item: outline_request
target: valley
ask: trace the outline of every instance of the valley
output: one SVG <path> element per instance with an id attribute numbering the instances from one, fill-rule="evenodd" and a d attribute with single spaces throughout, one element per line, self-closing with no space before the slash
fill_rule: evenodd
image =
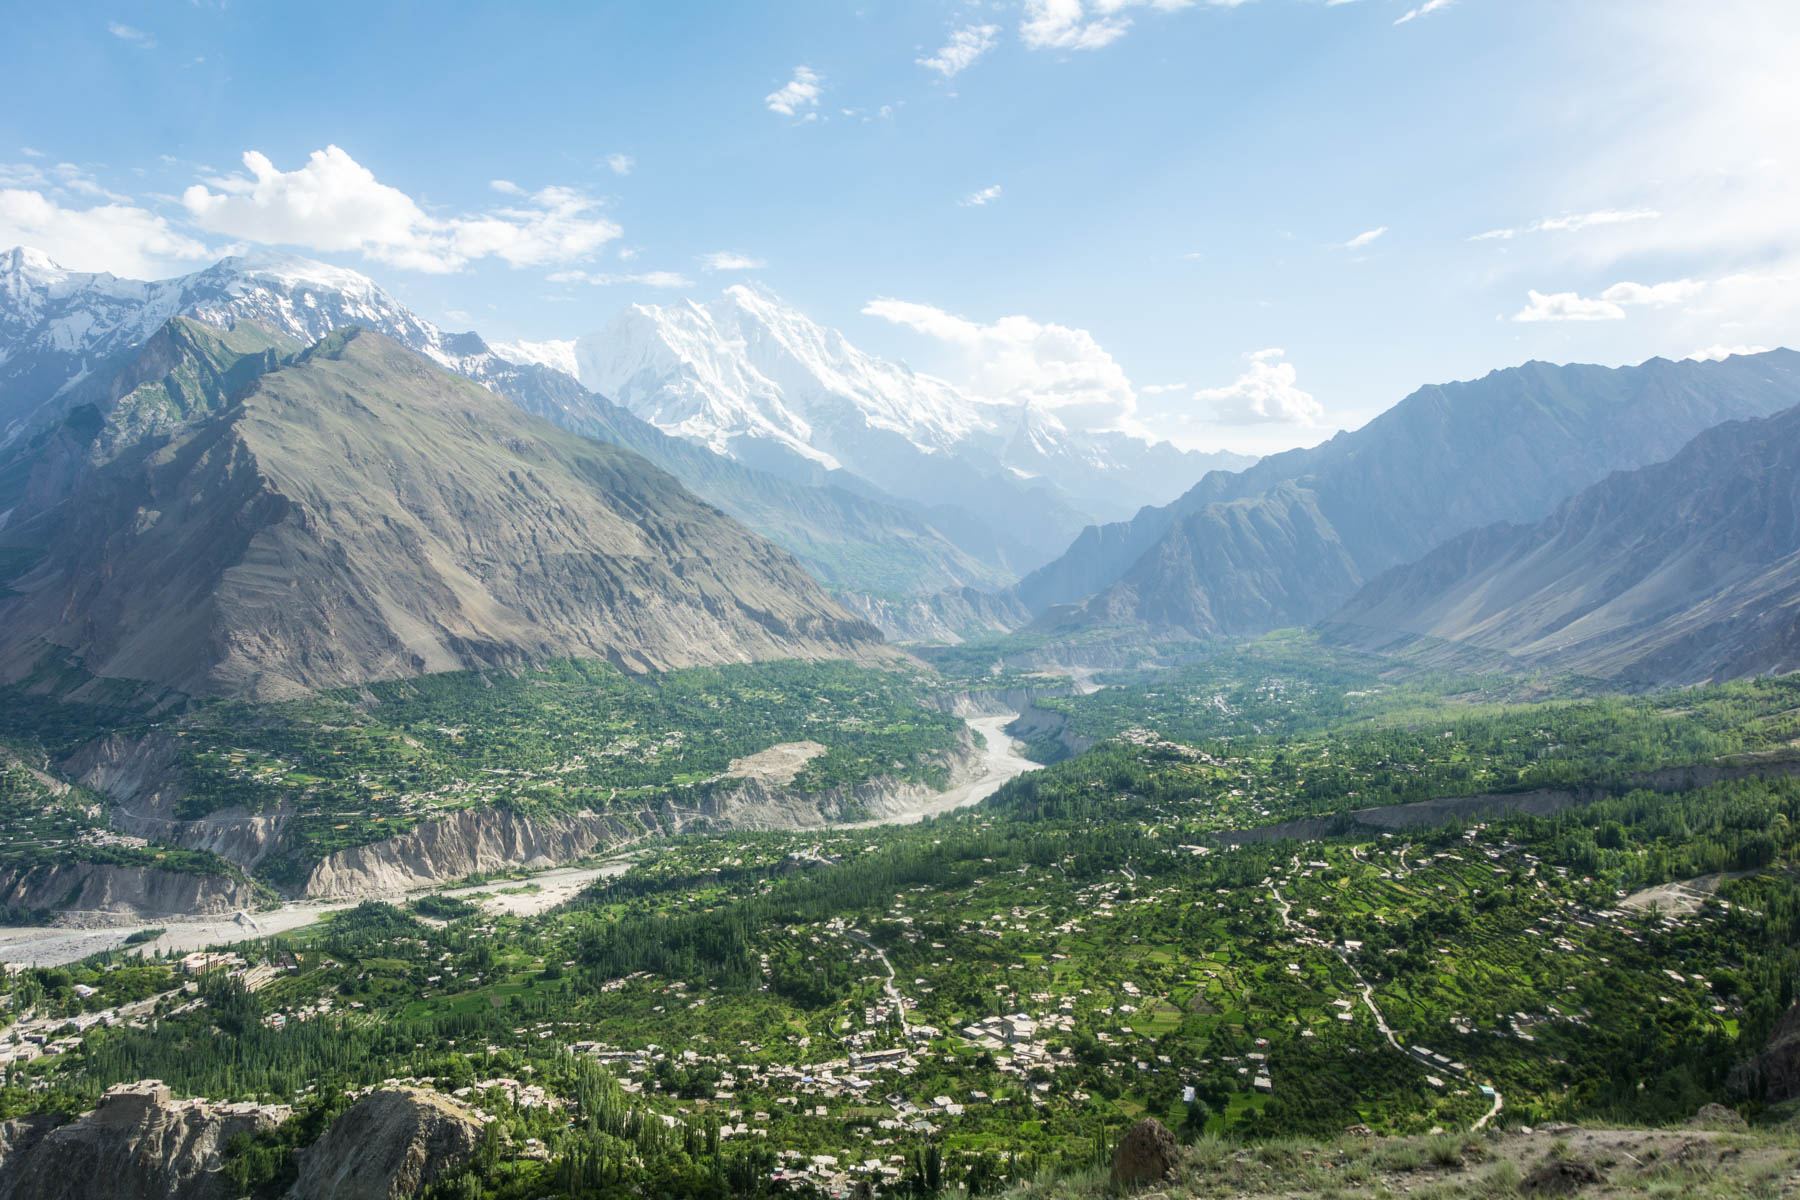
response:
<path id="1" fill-rule="evenodd" d="M 1534 361 L 1412 391 L 1330 437 L 1281 348 L 1250 351 L 1237 389 L 1133 383 L 1088 331 L 1013 315 L 985 323 L 893 297 L 865 301 L 855 342 L 754 281 L 720 278 L 710 300 L 637 301 L 575 338 L 493 340 L 441 327 L 356 270 L 260 248 L 155 281 L 81 270 L 20 246 L 0 264 L 0 1200 L 75 1181 L 91 1195 L 222 1200 L 1045 1196 L 1246 1196 L 1787 1195 L 1800 1142 L 1800 428 L 1800 355 L 1751 345 L 1616 366 Z M 575 219 L 588 202 L 494 178 L 507 203 L 473 226 L 415 220 L 441 248 Z M 1192 422 L 1188 403 L 1214 405 L 1221 429 L 1315 428 L 1310 444 L 1256 457 L 1151 436 Z M 1532 298 L 1604 322 L 1716 287 L 1689 282 Z M 934 338 L 956 382 L 860 346 Z M 574 274 L 555 285 L 693 287 L 678 273 Z M 183 205 L 249 204 L 262 184 L 211 179 Z M 1120 4 L 1082 36 L 1124 36 Z"/>

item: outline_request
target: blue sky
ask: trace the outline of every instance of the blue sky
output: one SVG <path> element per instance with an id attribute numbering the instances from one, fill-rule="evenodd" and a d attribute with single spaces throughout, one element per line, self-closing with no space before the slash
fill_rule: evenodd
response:
<path id="1" fill-rule="evenodd" d="M 1062 377 L 1101 396 L 1083 415 L 1198 446 L 1271 451 L 1359 424 L 1418 386 L 1536 358 L 1608 362 L 1794 343 L 1800 273 L 1800 6 L 1774 0 L 1012 0 L 1006 3 L 622 3 L 562 6 L 208 2 L 14 6 L 0 60 L 16 100 L 0 112 L 0 244 L 33 243 L 72 267 L 146 276 L 190 270 L 227 250 L 268 243 L 363 270 L 431 319 L 505 339 L 569 338 L 599 327 L 624 304 L 710 296 L 731 282 L 755 280 L 866 348 L 995 392 Z"/>

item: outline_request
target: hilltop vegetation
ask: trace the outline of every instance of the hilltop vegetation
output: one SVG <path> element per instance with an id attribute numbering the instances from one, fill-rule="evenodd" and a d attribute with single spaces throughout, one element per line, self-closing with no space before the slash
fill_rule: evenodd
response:
<path id="1" fill-rule="evenodd" d="M 415 913 L 369 903 L 314 928 L 244 947 L 247 958 L 294 965 L 251 991 L 209 978 L 201 1007 L 167 1008 L 155 1030 L 92 1030 L 73 1051 L 15 1070 L 9 1104 L 79 1106 L 110 1083 L 153 1075 L 192 1095 L 302 1099 L 295 1126 L 231 1159 L 253 1194 L 278 1193 L 288 1153 L 352 1090 L 397 1078 L 460 1094 L 497 1119 L 494 1149 L 442 1187 L 455 1196 L 758 1195 L 777 1176 L 810 1188 L 870 1181 L 897 1195 L 961 1184 L 980 1194 L 1043 1179 L 1031 1194 L 1078 1194 L 1126 1124 L 1148 1113 L 1197 1143 L 1192 1193 L 1273 1191 L 1333 1179 L 1346 1188 L 1499 1187 L 1500 1159 L 1533 1168 L 1484 1132 L 1552 1122 L 1675 1124 L 1720 1101 L 1767 1125 L 1788 1111 L 1732 1070 L 1759 1052 L 1794 999 L 1800 971 L 1800 781 L 1772 772 L 1648 787 L 1632 781 L 1661 767 L 1768 762 L 1794 735 L 1795 686 L 1770 680 L 1640 699 L 1563 699 L 1502 711 L 1485 705 L 1482 682 L 1420 683 L 1369 696 L 1379 719 L 1343 718 L 1343 679 L 1265 647 L 1227 661 L 1252 668 L 1232 680 L 1219 662 L 1095 702 L 1110 713 L 1141 704 L 1126 735 L 1009 786 L 980 808 L 904 828 L 689 836 L 644 847 L 627 872 L 542 915 L 506 915 L 498 903 L 430 898 Z M 730 722 L 717 675 L 662 689 L 559 669 L 488 688 L 459 679 L 333 699 L 431 763 L 474 770 L 497 754 L 547 768 L 591 688 L 646 722 L 693 704 L 751 743 L 793 730 Z M 1552 810 L 1290 841 L 1216 836 L 1309 813 L 1417 795 L 1582 782 L 1591 793 Z M 1353 1125 L 1396 1140 L 1369 1150 L 1332 1140 Z M 504 742 L 456 733 L 473 704 Z M 675 748 L 659 769 L 711 770 L 711 760 Z M 846 674 L 820 710 L 870 681 Z M 636 710 L 628 688 L 668 691 Z"/>

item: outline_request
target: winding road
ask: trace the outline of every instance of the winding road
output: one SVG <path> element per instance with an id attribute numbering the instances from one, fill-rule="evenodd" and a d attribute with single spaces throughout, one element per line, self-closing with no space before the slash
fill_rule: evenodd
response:
<path id="1" fill-rule="evenodd" d="M 895 984 L 895 970 L 884 950 L 877 946 L 865 935 L 855 930 L 846 929 L 846 936 L 873 952 L 880 960 L 887 973 L 887 978 L 884 984 L 884 991 L 892 1002 L 900 1021 L 903 1037 L 910 1037 L 910 1029 L 906 1017 L 906 1007 L 904 1001 Z"/>

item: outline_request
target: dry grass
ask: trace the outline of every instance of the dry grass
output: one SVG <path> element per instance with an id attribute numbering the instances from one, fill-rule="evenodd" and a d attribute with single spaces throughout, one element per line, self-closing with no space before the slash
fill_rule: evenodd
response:
<path id="1" fill-rule="evenodd" d="M 1346 1138 L 1329 1141 L 1285 1139 L 1250 1145 L 1205 1138 L 1186 1150 L 1179 1170 L 1165 1184 L 1139 1193 L 1146 1200 L 1361 1200 L 1494 1200 L 1531 1195 L 1524 1189 L 1534 1170 L 1558 1159 L 1593 1165 L 1603 1179 L 1573 1194 L 1584 1200 L 1631 1196 L 1717 1200 L 1800 1200 L 1800 1130 L 1722 1132 L 1691 1129 L 1644 1130 L 1575 1128 L 1546 1133 L 1493 1133 L 1412 1138 Z M 1008 1192 L 1009 1200 L 1094 1200 L 1108 1193 L 1108 1172 L 1093 1168 L 1075 1176 L 1041 1179 Z"/>

